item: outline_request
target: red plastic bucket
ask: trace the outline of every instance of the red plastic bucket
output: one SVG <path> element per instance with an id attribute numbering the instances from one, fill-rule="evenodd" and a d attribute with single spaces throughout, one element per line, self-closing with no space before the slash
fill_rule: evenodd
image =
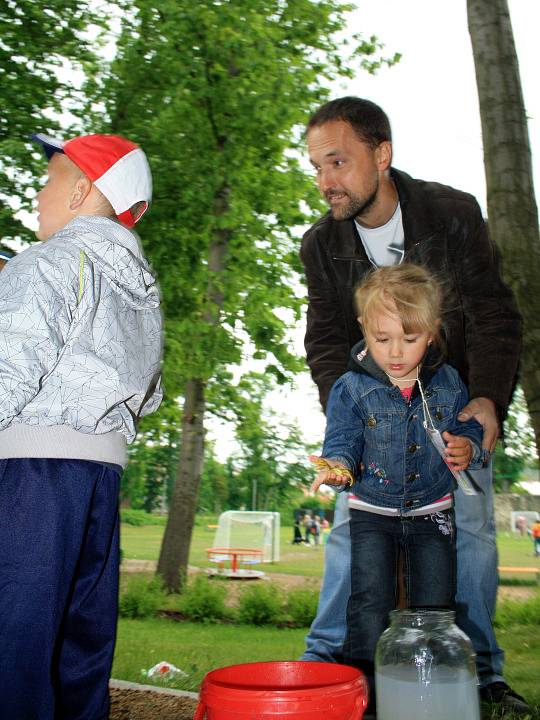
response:
<path id="1" fill-rule="evenodd" d="M 193 720 L 255 720 L 259 718 L 266 720 L 285 717 L 289 720 L 361 720 L 368 700 L 368 687 L 366 679 L 360 671 L 348 666 L 330 663 L 296 661 L 292 662 L 265 662 L 234 665 L 208 672 L 201 685 L 200 700 Z"/>

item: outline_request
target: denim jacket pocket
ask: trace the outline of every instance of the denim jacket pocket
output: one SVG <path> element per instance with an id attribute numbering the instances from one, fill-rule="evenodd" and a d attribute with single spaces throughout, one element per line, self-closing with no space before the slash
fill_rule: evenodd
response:
<path id="1" fill-rule="evenodd" d="M 449 425 L 453 422 L 454 412 L 454 407 L 452 403 L 442 402 L 429 404 L 429 409 L 432 420 L 435 426 L 441 433 L 448 428 Z"/>
<path id="2" fill-rule="evenodd" d="M 389 449 L 391 442 L 391 414 L 382 412 L 370 412 L 365 419 L 365 424 L 364 439 L 367 450 L 384 451 Z"/>

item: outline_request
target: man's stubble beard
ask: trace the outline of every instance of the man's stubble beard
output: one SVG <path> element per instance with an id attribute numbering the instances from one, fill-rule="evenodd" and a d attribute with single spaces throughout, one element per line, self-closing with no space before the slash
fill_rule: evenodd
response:
<path id="1" fill-rule="evenodd" d="M 338 208 L 331 208 L 332 215 L 335 220 L 351 220 L 355 218 L 360 217 L 370 209 L 374 204 L 377 198 L 379 189 L 379 179 L 377 178 L 376 184 L 374 189 L 367 198 L 360 198 L 359 196 L 349 193 L 345 193 L 348 195 L 349 201 L 344 207 Z"/>

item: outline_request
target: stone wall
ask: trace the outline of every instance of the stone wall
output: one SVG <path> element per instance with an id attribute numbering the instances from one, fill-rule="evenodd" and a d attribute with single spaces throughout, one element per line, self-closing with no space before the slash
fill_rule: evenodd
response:
<path id="1" fill-rule="evenodd" d="M 520 510 L 525 511 L 536 511 L 540 513 L 540 496 L 525 494 L 503 494 L 501 493 L 494 496 L 496 526 L 498 531 L 505 531 L 507 532 L 511 530 L 511 512 Z"/>

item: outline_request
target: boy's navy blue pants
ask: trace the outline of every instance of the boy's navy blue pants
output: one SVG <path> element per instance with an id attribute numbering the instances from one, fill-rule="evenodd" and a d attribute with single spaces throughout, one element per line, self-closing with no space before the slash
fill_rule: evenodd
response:
<path id="1" fill-rule="evenodd" d="M 120 468 L 87 461 L 44 459 L 0 459 L 0 719 L 8 720 L 100 720 L 108 717 L 109 705 L 108 685 L 115 642 L 118 594 L 119 536 L 118 503 Z"/>

